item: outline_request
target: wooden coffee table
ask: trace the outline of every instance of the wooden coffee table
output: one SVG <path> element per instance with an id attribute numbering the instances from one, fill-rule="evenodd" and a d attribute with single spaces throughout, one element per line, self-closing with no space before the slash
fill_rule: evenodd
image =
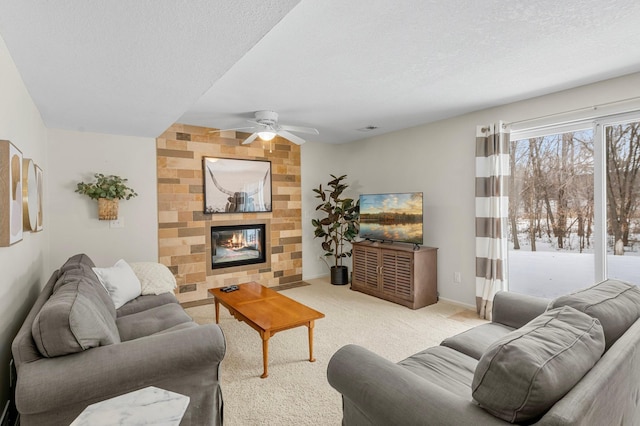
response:
<path id="1" fill-rule="evenodd" d="M 308 329 L 309 351 L 309 361 L 314 363 L 313 350 L 313 336 L 314 320 L 324 318 L 324 314 L 259 284 L 254 282 L 237 285 L 240 289 L 225 294 L 220 288 L 212 288 L 207 291 L 215 297 L 215 305 L 216 323 L 219 323 L 219 304 L 224 305 L 237 320 L 244 322 L 256 330 L 261 336 L 263 343 L 263 365 L 264 371 L 260 378 L 268 378 L 268 342 L 271 336 L 278 332 L 305 325 Z"/>

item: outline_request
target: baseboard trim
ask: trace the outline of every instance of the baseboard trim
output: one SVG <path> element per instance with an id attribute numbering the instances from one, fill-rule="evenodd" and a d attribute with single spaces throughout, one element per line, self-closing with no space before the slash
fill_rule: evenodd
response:
<path id="1" fill-rule="evenodd" d="M 328 277 L 331 275 L 329 274 L 320 274 L 322 275 L 309 276 L 303 277 L 303 280 L 307 280 L 318 279 Z"/>
<path id="2" fill-rule="evenodd" d="M 190 308 L 198 306 L 206 305 L 215 303 L 214 302 L 214 297 L 210 297 L 206 299 L 197 300 L 193 301 L 181 302 L 180 305 L 184 308 Z"/>
<path id="3" fill-rule="evenodd" d="M 474 305 L 463 303 L 455 300 L 439 297 L 438 296 L 438 300 L 442 301 L 468 309 L 472 310 L 477 311 L 477 307 Z"/>
<path id="4" fill-rule="evenodd" d="M 306 286 L 310 285 L 310 284 L 304 281 L 299 281 L 297 282 L 291 283 L 270 287 L 270 289 L 277 291 L 285 290 L 295 288 Z"/>

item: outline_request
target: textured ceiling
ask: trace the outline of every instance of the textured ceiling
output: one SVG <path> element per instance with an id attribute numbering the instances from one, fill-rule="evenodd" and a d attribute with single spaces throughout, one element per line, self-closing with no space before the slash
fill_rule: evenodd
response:
<path id="1" fill-rule="evenodd" d="M 321 133 L 311 139 L 318 142 L 341 143 L 640 71 L 640 2 L 633 0 L 521 0 L 348 0 L 279 0 L 207 1 L 147 0 L 125 1 L 72 0 L 49 2 L 33 0 L 0 0 L 0 32 L 47 126 L 79 130 L 155 137 L 175 121 L 219 128 L 242 127 L 256 110 L 277 110 L 282 124 L 317 127 Z M 380 127 L 368 133 L 356 130 L 368 126 Z"/>

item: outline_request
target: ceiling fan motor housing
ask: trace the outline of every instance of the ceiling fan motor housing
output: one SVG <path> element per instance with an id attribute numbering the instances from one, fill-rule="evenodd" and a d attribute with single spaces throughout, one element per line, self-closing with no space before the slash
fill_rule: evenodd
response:
<path id="1" fill-rule="evenodd" d="M 255 114 L 256 121 L 261 124 L 268 126 L 272 126 L 276 124 L 278 120 L 278 114 L 273 111 L 256 111 Z"/>

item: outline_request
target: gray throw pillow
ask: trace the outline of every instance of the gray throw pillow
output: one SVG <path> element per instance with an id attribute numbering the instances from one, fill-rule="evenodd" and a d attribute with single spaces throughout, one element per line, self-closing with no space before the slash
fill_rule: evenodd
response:
<path id="1" fill-rule="evenodd" d="M 68 283 L 74 283 L 78 280 L 82 280 L 95 288 L 96 292 L 105 306 L 110 312 L 112 317 L 116 319 L 116 311 L 115 306 L 108 292 L 101 283 L 91 268 L 85 265 L 82 265 L 74 269 L 70 269 L 61 274 L 54 285 L 53 294 L 55 294 L 60 288 Z"/>
<path id="2" fill-rule="evenodd" d="M 608 279 L 590 287 L 556 299 L 549 304 L 549 309 L 565 306 L 570 306 L 595 318 L 599 319 L 604 331 L 606 345 L 605 350 L 609 349 L 617 340 L 640 316 L 640 289 L 635 285 L 618 280 Z"/>
<path id="3" fill-rule="evenodd" d="M 54 357 L 79 352 L 93 347 L 107 345 L 120 342 L 119 334 L 113 317 L 102 301 L 94 286 L 81 277 L 76 276 L 77 279 L 71 279 L 62 286 L 47 300 L 34 320 L 32 327 L 32 336 L 41 354 L 46 357 Z"/>
<path id="4" fill-rule="evenodd" d="M 599 321 L 570 307 L 566 306 L 545 312 L 530 322 L 493 343 L 481 357 L 475 371 L 472 383 L 472 395 L 481 407 L 495 416 L 512 423 L 529 421 L 542 415 L 578 383 L 600 358 L 604 350 L 604 335 Z"/>
<path id="5" fill-rule="evenodd" d="M 90 268 L 95 266 L 94 262 L 85 254 L 76 254 L 68 259 L 60 268 L 60 273 L 63 273 L 69 270 L 74 269 L 81 266 L 86 266 Z"/>

